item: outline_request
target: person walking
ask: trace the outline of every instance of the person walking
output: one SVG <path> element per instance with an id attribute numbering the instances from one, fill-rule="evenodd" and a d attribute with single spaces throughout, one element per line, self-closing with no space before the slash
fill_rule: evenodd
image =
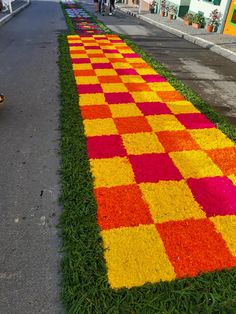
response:
<path id="1" fill-rule="evenodd" d="M 105 13 L 105 0 L 98 0 L 98 10 L 100 14 L 104 15 Z"/>
<path id="2" fill-rule="evenodd" d="M 115 10 L 115 0 L 109 0 L 109 15 L 113 15 Z"/>

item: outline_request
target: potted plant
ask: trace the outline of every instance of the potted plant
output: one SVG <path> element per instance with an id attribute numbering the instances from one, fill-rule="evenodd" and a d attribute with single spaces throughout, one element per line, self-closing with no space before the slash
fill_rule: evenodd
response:
<path id="1" fill-rule="evenodd" d="M 165 16 L 166 6 L 166 0 L 161 0 L 160 9 L 160 14 L 163 18 Z"/>
<path id="2" fill-rule="evenodd" d="M 210 14 L 208 21 L 207 30 L 208 32 L 212 32 L 215 28 L 219 26 L 220 22 L 221 14 L 216 8 L 215 10 L 213 10 Z"/>
<path id="3" fill-rule="evenodd" d="M 153 0 L 151 4 L 150 5 L 150 13 L 155 13 L 156 3 L 156 2 L 157 1 Z"/>
<path id="4" fill-rule="evenodd" d="M 192 25 L 193 18 L 193 14 L 191 13 L 187 13 L 184 17 L 184 24 L 187 25 Z"/>
<path id="5" fill-rule="evenodd" d="M 202 27 L 203 27 L 204 23 L 205 23 L 205 19 L 203 14 L 202 13 L 198 13 L 194 15 L 193 18 L 192 23 L 192 27 L 198 29 Z"/>
<path id="6" fill-rule="evenodd" d="M 177 11 L 177 7 L 173 5 L 170 5 L 168 9 L 168 17 L 171 21 L 173 18 L 175 14 L 176 16 Z"/>

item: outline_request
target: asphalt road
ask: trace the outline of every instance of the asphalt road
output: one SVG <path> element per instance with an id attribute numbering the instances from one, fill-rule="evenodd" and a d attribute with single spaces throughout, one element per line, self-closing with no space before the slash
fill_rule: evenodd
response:
<path id="1" fill-rule="evenodd" d="M 59 162 L 58 150 L 59 142 L 59 91 L 57 59 L 57 35 L 66 28 L 60 5 L 56 2 L 44 1 L 33 1 L 31 5 L 10 21 L 0 28 L 0 92 L 4 92 L 6 99 L 5 108 L 0 111 L 0 256 L 0 314 L 16 314 L 61 313 L 61 306 L 59 300 L 59 287 L 60 277 L 58 273 L 60 260 L 59 249 L 59 242 L 56 226 L 61 209 L 58 204 L 59 182 L 58 174 Z"/>
<path id="2" fill-rule="evenodd" d="M 127 35 L 145 51 L 150 55 L 166 66 L 176 77 L 182 81 L 218 111 L 223 114 L 236 126 L 236 63 L 233 62 L 211 51 L 198 46 L 183 39 L 160 29 L 146 22 L 129 15 L 117 11 L 115 16 L 104 16 L 99 15 L 98 18 L 102 21 L 114 32 Z M 94 13 L 94 3 L 90 0 L 83 0 L 81 1 L 88 10 Z"/>

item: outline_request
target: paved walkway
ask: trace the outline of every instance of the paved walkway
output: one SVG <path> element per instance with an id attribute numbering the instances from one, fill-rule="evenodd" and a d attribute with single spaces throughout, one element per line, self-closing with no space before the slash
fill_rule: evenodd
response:
<path id="1" fill-rule="evenodd" d="M 61 313 L 59 298 L 59 267 L 60 257 L 58 253 L 59 245 L 56 227 L 60 210 L 58 203 L 58 195 L 59 191 L 58 180 L 59 159 L 58 155 L 59 125 L 58 119 L 59 111 L 58 67 L 56 62 L 58 58 L 57 37 L 60 32 L 67 30 L 59 2 L 33 1 L 29 7 L 16 17 L 0 28 L 0 89 L 6 96 L 5 108 L 0 112 L 0 207 L 0 314 L 34 314 L 45 313 L 50 314 Z"/>
<path id="2" fill-rule="evenodd" d="M 141 14 L 138 13 L 138 8 L 132 7 L 122 4 L 117 4 L 117 7 L 123 12 L 131 14 L 156 26 L 171 33 L 181 37 L 200 46 L 207 48 L 235 62 L 236 62 L 236 37 L 217 33 L 207 33 L 205 29 L 201 29 L 197 30 L 189 26 L 185 26 L 180 19 L 170 21 L 167 17 L 162 17 L 158 14 L 152 14 L 145 12 Z"/>

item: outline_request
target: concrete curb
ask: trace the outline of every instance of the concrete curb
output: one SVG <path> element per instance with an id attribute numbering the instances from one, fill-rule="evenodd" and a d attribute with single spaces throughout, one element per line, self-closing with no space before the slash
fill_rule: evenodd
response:
<path id="1" fill-rule="evenodd" d="M 0 28 L 3 25 L 16 15 L 23 10 L 32 3 L 30 2 L 27 3 L 18 8 L 11 14 L 9 14 L 4 17 L 0 20 Z"/>
<path id="2" fill-rule="evenodd" d="M 204 48 L 208 49 L 230 60 L 234 62 L 236 62 L 236 53 L 233 52 L 209 41 L 203 39 L 199 37 L 188 34 L 179 30 L 177 30 L 169 26 L 163 24 L 159 22 L 153 20 L 149 18 L 124 8 L 120 8 L 117 6 L 118 9 L 123 12 L 128 14 L 145 21 L 157 27 L 184 39 Z"/>

